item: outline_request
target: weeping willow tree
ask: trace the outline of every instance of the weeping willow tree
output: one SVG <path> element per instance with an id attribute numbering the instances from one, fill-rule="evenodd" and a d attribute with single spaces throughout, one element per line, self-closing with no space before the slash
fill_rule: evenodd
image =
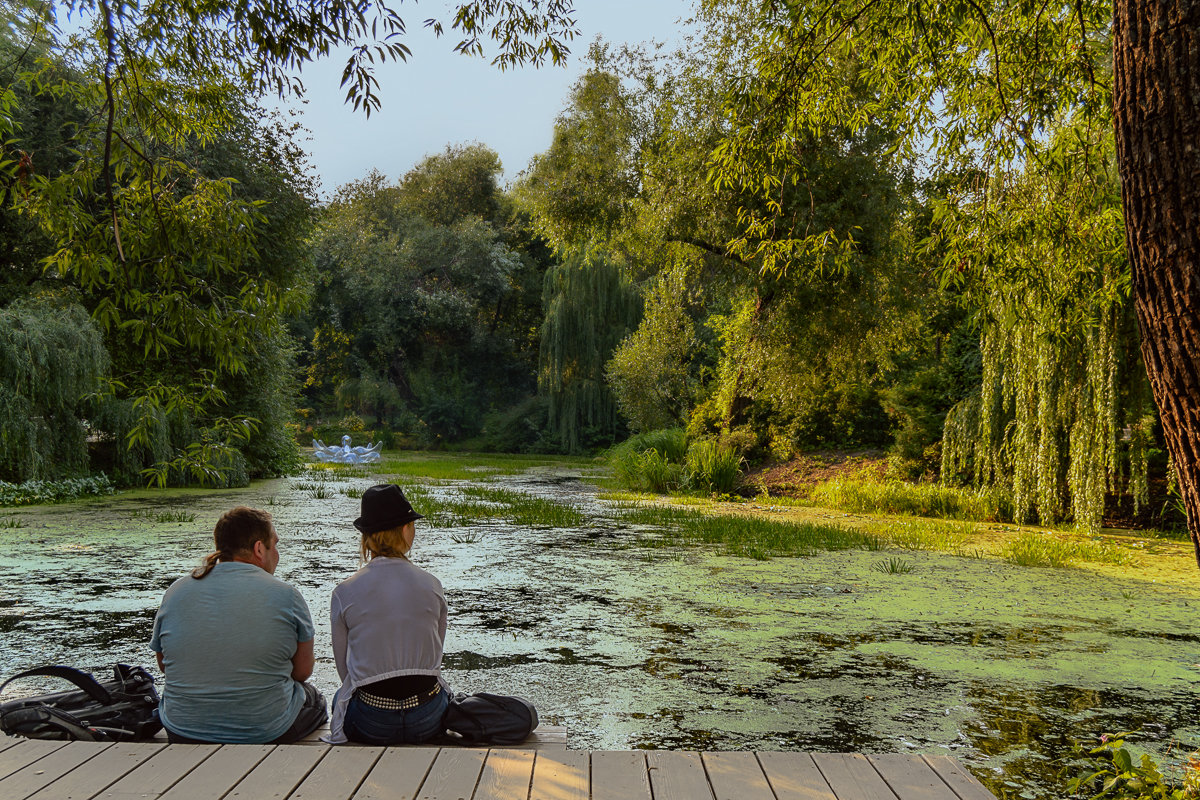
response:
<path id="1" fill-rule="evenodd" d="M 1100 527 L 1107 492 L 1130 491 L 1137 505 L 1147 500 L 1147 457 L 1155 423 L 1145 368 L 1140 357 L 1132 303 L 1112 135 L 1069 126 L 1023 172 L 997 174 L 973 188 L 967 200 L 942 206 L 940 220 L 949 275 L 960 278 L 979 321 L 983 370 L 981 390 L 954 408 L 946 419 L 942 457 L 942 478 L 1010 488 L 1016 520 L 1050 523 L 1073 518 L 1081 527 Z"/>
<path id="2" fill-rule="evenodd" d="M 87 396 L 99 391 L 108 360 L 99 330 L 82 307 L 46 299 L 25 299 L 0 310 L 0 479 L 12 482 L 86 474 L 88 467 L 86 432 L 80 413 Z"/>
<path id="3" fill-rule="evenodd" d="M 566 451 L 575 452 L 600 441 L 613 442 L 618 428 L 617 404 L 605 381 L 605 366 L 618 345 L 637 324 L 641 306 L 638 293 L 620 268 L 602 254 L 575 252 L 562 263 L 546 271 L 543 293 L 545 315 L 542 327 L 539 360 L 539 391 L 549 399 L 548 425 Z"/>

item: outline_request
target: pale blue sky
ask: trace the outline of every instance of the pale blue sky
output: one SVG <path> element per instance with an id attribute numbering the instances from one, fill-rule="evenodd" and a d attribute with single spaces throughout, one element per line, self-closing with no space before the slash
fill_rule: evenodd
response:
<path id="1" fill-rule="evenodd" d="M 447 144 L 481 142 L 499 153 L 508 181 L 527 166 L 531 157 L 549 147 L 554 119 L 562 111 L 572 84 L 582 72 L 589 44 L 600 34 L 606 41 L 636 43 L 653 39 L 679 45 L 682 37 L 680 23 L 691 15 L 691 0 L 574 0 L 579 31 L 566 67 L 520 68 L 503 72 L 489 64 L 490 58 L 472 58 L 451 52 L 457 40 L 451 31 L 438 40 L 420 24 L 435 12 L 434 4 L 400 6 L 410 31 L 406 41 L 414 53 L 407 62 L 390 63 L 378 70 L 382 108 L 369 118 L 343 104 L 344 91 L 338 86 L 344 59 L 332 58 L 306 69 L 301 76 L 307 89 L 305 105 L 289 104 L 301 110 L 301 121 L 312 134 L 307 148 L 326 197 L 337 187 L 377 169 L 395 181 L 426 155 L 442 151 Z"/>

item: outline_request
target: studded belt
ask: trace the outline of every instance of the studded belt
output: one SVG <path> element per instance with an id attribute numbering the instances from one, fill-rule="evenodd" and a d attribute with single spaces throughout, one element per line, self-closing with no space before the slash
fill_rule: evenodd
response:
<path id="1" fill-rule="evenodd" d="M 364 704 L 382 710 L 405 710 L 415 708 L 435 697 L 441 692 L 441 685 L 438 681 L 430 691 L 398 700 L 371 694 L 360 688 L 353 693 L 355 697 Z"/>

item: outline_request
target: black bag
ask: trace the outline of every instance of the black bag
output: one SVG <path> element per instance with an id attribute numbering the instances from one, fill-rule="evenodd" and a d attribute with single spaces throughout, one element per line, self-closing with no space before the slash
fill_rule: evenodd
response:
<path id="1" fill-rule="evenodd" d="M 459 693 L 451 699 L 443 720 L 446 733 L 441 741 L 465 745 L 515 745 L 523 743 L 539 724 L 536 708 L 524 698 L 486 693 L 468 694 Z"/>
<path id="2" fill-rule="evenodd" d="M 0 704 L 0 728 L 5 734 L 36 739 L 101 741 L 126 741 L 152 738 L 162 727 L 156 712 L 159 700 L 152 676 L 143 667 L 115 664 L 113 680 L 100 683 L 90 674 L 68 666 L 48 666 L 23 671 L 0 684 L 0 692 L 13 680 L 33 676 L 49 676 L 63 678 L 80 689 L 11 700 Z"/>

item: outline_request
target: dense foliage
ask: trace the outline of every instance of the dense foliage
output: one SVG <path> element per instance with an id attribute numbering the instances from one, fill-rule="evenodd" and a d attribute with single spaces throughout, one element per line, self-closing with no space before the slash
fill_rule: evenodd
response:
<path id="1" fill-rule="evenodd" d="M 547 266 L 545 248 L 530 240 L 496 183 L 501 166 L 495 153 L 480 145 L 450 148 L 426 159 L 394 185 L 379 173 L 341 188 L 324 215 L 315 240 L 316 288 L 311 309 L 297 325 L 308 344 L 308 396 L 319 411 L 340 416 L 349 412 L 368 418 L 379 431 L 398 431 L 431 446 L 482 434 L 487 415 L 517 406 L 534 394 L 537 337 L 529 331 L 540 321 L 541 277 Z"/>
<path id="2" fill-rule="evenodd" d="M 596 45 L 554 128 L 551 145 L 506 189 L 498 156 L 483 144 L 450 145 L 394 180 L 376 173 L 343 187 L 320 209 L 293 128 L 253 121 L 261 92 L 299 90 L 290 69 L 346 44 L 348 100 L 370 112 L 379 102 L 366 47 L 384 58 L 405 58 L 404 21 L 388 8 L 322 0 L 309 11 L 226 0 L 209 6 L 83 3 L 86 36 L 56 39 L 43 9 L 14 3 L 0 101 L 5 137 L 0 295 L 5 421 L 0 429 L 0 477 L 21 480 L 106 470 L 119 481 L 233 483 L 290 468 L 296 437 L 353 435 L 403 443 L 578 452 L 612 444 L 629 433 L 682 430 L 688 447 L 662 464 L 666 482 L 704 484 L 686 477 L 777 459 L 811 448 L 891 447 L 894 477 L 967 483 L 1011 498 L 1016 519 L 1097 525 L 1118 494 L 1146 504 L 1152 475 L 1165 473 L 1161 433 L 1139 348 L 1108 94 L 1111 9 L 1095 2 L 1039 11 L 1015 5 L 941 7 L 886 0 L 863 8 L 765 0 L 710 0 L 697 6 L 697 35 L 676 51 Z M 519 3 L 461 3 L 451 24 L 474 53 L 485 30 L 500 46 L 499 64 L 560 59 L 573 32 L 566 3 L 530 7 Z M 79 356 L 42 385 L 28 376 L 71 351 Z"/>

